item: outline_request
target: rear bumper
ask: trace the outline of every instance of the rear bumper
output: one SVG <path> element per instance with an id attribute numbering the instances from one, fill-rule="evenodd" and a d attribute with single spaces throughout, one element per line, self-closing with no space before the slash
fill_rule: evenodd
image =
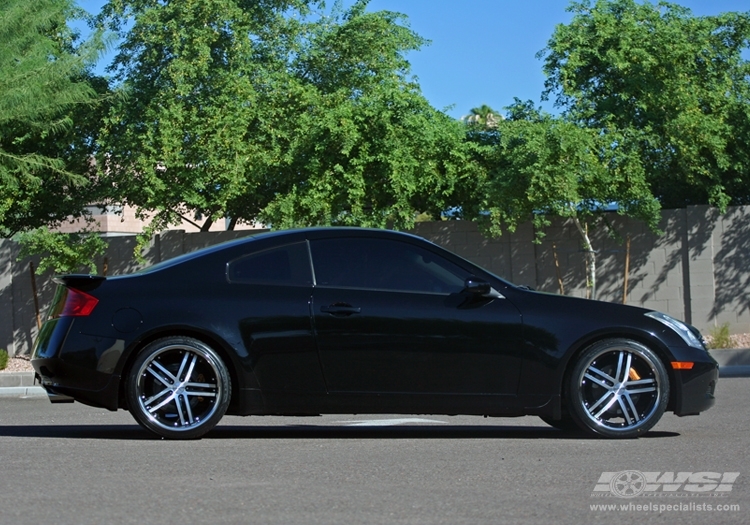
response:
<path id="1" fill-rule="evenodd" d="M 32 365 L 36 371 L 36 376 L 41 385 L 46 391 L 51 402 L 58 403 L 77 401 L 91 406 L 104 408 L 115 411 L 119 408 L 119 387 L 120 379 L 119 375 L 102 374 L 97 372 L 72 366 L 57 358 L 48 359 L 32 359 Z M 82 376 L 88 376 L 87 381 L 75 381 Z M 94 386 L 94 388 L 84 388 L 78 385 Z M 90 377 L 99 375 L 102 377 Z M 69 386 L 73 383 L 77 386 Z"/>

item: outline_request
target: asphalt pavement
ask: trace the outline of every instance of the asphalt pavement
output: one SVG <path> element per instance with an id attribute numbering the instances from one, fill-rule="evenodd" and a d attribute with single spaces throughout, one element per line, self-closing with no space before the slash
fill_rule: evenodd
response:
<path id="1" fill-rule="evenodd" d="M 157 439 L 141 429 L 125 411 L 111 412 L 76 404 L 53 405 L 38 397 L 0 399 L 0 525 L 131 523 L 135 524 L 246 523 L 296 525 L 336 524 L 463 525 L 485 524 L 678 523 L 689 525 L 720 523 L 747 523 L 750 506 L 750 401 L 750 378 L 723 378 L 716 388 L 717 405 L 696 417 L 679 418 L 669 413 L 645 437 L 635 440 L 590 439 L 553 429 L 534 417 L 500 419 L 464 416 L 330 415 L 319 417 L 227 417 L 202 440 L 178 442 Z"/>

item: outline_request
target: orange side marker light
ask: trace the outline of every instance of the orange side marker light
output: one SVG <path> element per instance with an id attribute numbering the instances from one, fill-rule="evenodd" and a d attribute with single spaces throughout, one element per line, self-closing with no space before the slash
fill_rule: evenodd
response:
<path id="1" fill-rule="evenodd" d="M 671 362 L 671 365 L 673 369 L 678 370 L 690 370 L 693 368 L 694 364 L 693 362 Z"/>

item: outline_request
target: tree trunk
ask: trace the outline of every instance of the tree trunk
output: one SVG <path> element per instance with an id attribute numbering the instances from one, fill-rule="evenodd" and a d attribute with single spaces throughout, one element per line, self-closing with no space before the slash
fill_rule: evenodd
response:
<path id="1" fill-rule="evenodd" d="M 586 256 L 587 270 L 588 268 L 587 288 L 589 291 L 589 297 L 596 300 L 596 253 L 593 249 L 588 233 L 588 225 L 582 225 L 579 219 L 575 216 L 574 222 L 583 240 L 583 245 Z"/>
<path id="2" fill-rule="evenodd" d="M 210 229 L 214 221 L 212 216 L 209 216 L 206 220 L 201 227 L 201 232 L 208 232 Z"/>

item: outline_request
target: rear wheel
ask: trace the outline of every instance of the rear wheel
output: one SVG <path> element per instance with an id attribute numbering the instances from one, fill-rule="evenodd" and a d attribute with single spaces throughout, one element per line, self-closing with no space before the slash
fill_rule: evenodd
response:
<path id="1" fill-rule="evenodd" d="M 669 396 L 669 379 L 664 365 L 654 352 L 640 343 L 625 339 L 615 339 L 595 343 L 581 355 L 570 374 L 567 392 L 567 405 L 573 419 L 580 427 L 593 434 L 613 438 L 633 438 L 644 434 L 657 423 L 665 411 Z"/>
<path id="2" fill-rule="evenodd" d="M 192 439 L 200 437 L 214 428 L 227 410 L 231 394 L 231 384 L 226 366 L 216 352 L 206 344 L 196 339 L 184 337 L 168 337 L 153 342 L 144 349 L 137 358 L 128 377 L 128 399 L 130 412 L 139 424 L 155 434 L 172 439 Z"/>

